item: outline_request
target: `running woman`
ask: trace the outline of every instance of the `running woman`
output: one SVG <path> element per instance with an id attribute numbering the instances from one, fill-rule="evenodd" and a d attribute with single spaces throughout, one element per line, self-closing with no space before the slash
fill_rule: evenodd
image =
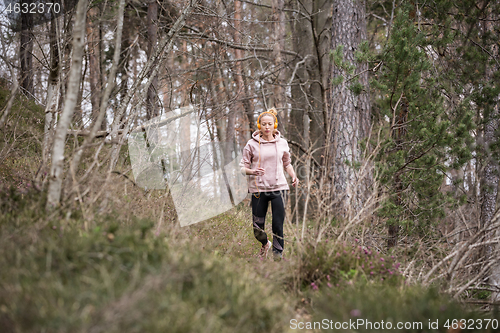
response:
<path id="1" fill-rule="evenodd" d="M 292 184 L 295 188 L 299 183 L 291 163 L 290 154 L 287 141 L 283 139 L 277 129 L 278 125 L 277 112 L 274 107 L 260 114 L 257 120 L 258 130 L 253 133 L 243 150 L 243 156 L 240 163 L 241 171 L 244 175 L 248 175 L 248 190 L 252 195 L 251 201 L 252 205 L 253 224 L 254 236 L 262 245 L 259 254 L 261 258 L 267 257 L 268 252 L 271 247 L 275 258 L 281 259 L 284 247 L 283 228 L 285 213 L 285 200 L 289 187 L 284 174 L 284 169 L 292 179 Z M 266 213 L 271 202 L 272 216 L 272 223 L 273 243 L 270 242 L 264 230 Z"/>

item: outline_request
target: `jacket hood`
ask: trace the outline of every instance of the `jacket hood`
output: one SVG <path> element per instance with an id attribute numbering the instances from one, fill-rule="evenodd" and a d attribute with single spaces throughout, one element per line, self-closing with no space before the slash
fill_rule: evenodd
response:
<path id="1" fill-rule="evenodd" d="M 256 141 L 262 143 L 273 142 L 277 142 L 279 141 L 281 136 L 279 131 L 276 130 L 276 133 L 274 137 L 271 141 L 267 141 L 260 137 L 260 131 L 258 130 L 252 134 L 252 138 Z"/>

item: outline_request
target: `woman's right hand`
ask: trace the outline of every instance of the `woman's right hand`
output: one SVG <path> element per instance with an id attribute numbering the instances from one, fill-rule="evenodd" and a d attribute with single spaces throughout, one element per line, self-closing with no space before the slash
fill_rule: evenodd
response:
<path id="1" fill-rule="evenodd" d="M 252 173 L 250 174 L 257 176 L 261 176 L 265 174 L 265 169 L 264 169 L 260 167 L 252 170 L 251 171 Z"/>

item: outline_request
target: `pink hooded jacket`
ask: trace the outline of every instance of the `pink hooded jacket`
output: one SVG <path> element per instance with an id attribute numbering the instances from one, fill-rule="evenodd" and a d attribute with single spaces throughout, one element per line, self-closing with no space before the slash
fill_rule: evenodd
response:
<path id="1" fill-rule="evenodd" d="M 278 131 L 273 140 L 269 141 L 262 139 L 259 131 L 255 131 L 252 135 L 252 139 L 249 140 L 243 150 L 243 156 L 239 166 L 251 169 L 259 167 L 265 169 L 265 174 L 261 176 L 248 175 L 248 185 L 250 193 L 265 192 L 284 190 L 289 190 L 289 186 L 285 177 L 284 171 L 291 163 L 289 148 L 286 140 L 282 138 Z"/>

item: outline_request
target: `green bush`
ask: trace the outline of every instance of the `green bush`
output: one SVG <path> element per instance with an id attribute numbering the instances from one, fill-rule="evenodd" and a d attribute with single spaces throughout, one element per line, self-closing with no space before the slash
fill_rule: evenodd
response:
<path id="1" fill-rule="evenodd" d="M 435 288 L 425 289 L 417 286 L 397 288 L 387 286 L 361 285 L 357 284 L 356 288 L 350 287 L 339 289 L 325 289 L 321 292 L 313 292 L 313 321 L 321 322 L 325 317 L 337 332 L 449 332 L 498 332 L 500 322 L 496 319 L 489 322 L 489 328 L 486 330 L 487 319 L 492 319 L 483 314 L 471 311 L 461 304 L 440 293 Z M 351 326 L 346 329 L 335 329 L 335 325 L 339 326 L 345 322 L 352 323 L 357 322 L 360 326 Z M 462 318 L 466 326 L 459 329 L 459 322 Z M 398 330 L 397 323 L 402 323 L 402 328 Z M 437 323 L 437 329 L 432 323 Z M 392 330 L 387 326 L 391 324 Z"/>
<path id="2" fill-rule="evenodd" d="M 315 244 L 311 242 L 304 242 L 302 247 L 297 250 L 296 269 L 294 278 L 300 282 L 301 288 L 309 288 L 316 289 L 320 287 L 335 287 L 362 282 L 383 282 L 384 284 L 397 285 L 402 284 L 403 278 L 399 270 L 399 266 L 394 257 L 385 256 L 378 252 L 368 247 L 364 247 L 357 245 L 348 245 L 327 240 Z"/>

